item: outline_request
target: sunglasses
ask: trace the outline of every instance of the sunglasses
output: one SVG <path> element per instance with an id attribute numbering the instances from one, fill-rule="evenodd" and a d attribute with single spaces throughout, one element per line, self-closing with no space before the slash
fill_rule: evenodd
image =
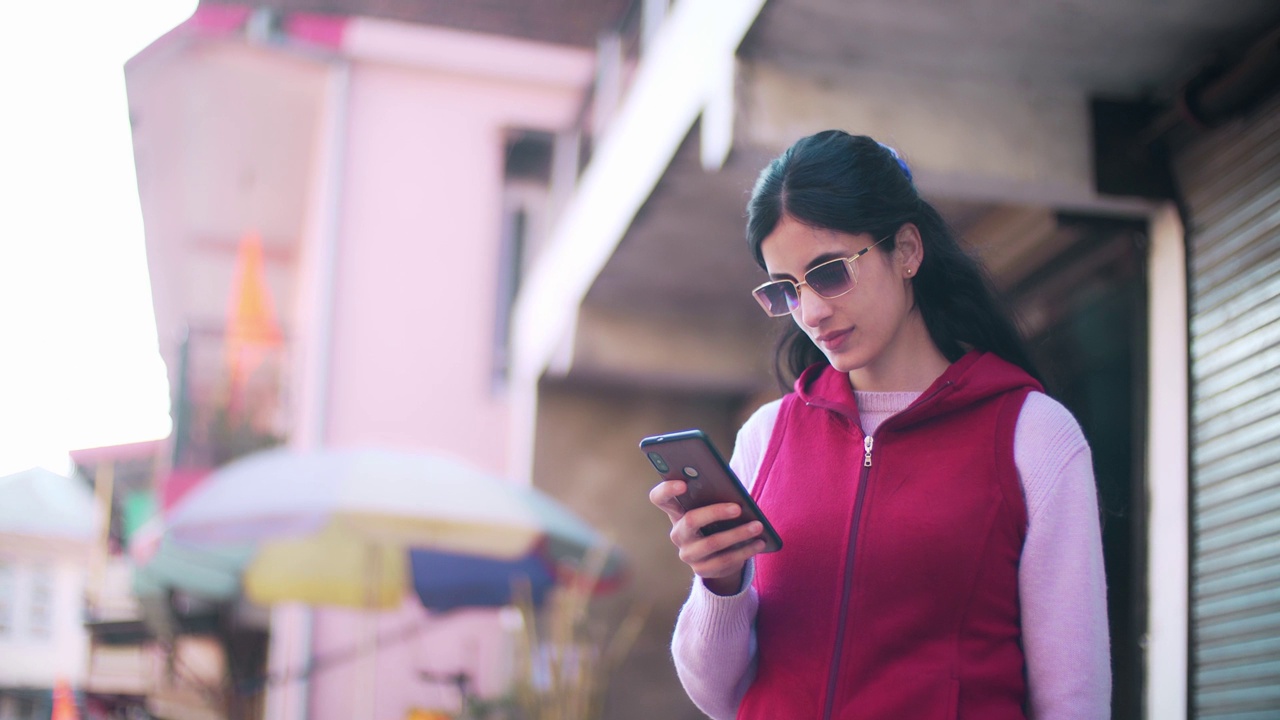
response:
<path id="1" fill-rule="evenodd" d="M 892 233 L 853 255 L 845 258 L 837 258 L 815 266 L 805 273 L 803 281 L 799 283 L 789 280 L 776 280 L 764 283 L 753 290 L 752 294 L 767 314 L 773 317 L 787 316 L 799 306 L 799 287 L 807 286 L 820 297 L 833 300 L 850 292 L 857 285 L 858 275 L 856 260 L 866 254 L 874 247 L 890 237 Z"/>

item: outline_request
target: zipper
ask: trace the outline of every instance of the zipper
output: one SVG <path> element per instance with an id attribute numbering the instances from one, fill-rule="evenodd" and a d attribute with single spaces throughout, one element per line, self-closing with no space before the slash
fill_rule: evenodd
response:
<path id="1" fill-rule="evenodd" d="M 848 603 L 852 588 L 855 552 L 867 487 L 872 466 L 872 452 L 875 438 L 868 433 L 864 437 L 864 459 L 855 500 L 853 523 L 849 537 L 834 650 L 828 675 L 826 698 L 822 718 L 828 720 L 832 717 L 836 690 L 838 685 L 840 664 L 848 619 Z M 949 380 L 928 396 L 917 400 L 910 408 L 885 422 L 881 427 L 901 423 L 904 415 L 908 416 L 918 408 L 932 400 L 954 384 Z M 837 407 L 827 407 L 847 417 L 848 413 Z"/>
<path id="2" fill-rule="evenodd" d="M 849 597 L 851 592 L 856 544 L 871 464 L 870 458 L 871 436 L 867 435 L 864 444 L 867 452 L 864 462 L 864 466 L 860 474 L 859 483 L 855 501 L 853 525 L 849 537 L 838 621 L 836 632 L 836 640 L 828 678 L 826 701 L 823 714 L 824 720 L 829 720 L 832 716 L 834 700 L 839 677 L 838 673 L 847 623 Z"/>

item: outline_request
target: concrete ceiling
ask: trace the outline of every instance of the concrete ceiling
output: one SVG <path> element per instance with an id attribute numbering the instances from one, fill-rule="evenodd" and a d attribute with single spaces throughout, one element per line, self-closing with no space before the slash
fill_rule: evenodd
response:
<path id="1" fill-rule="evenodd" d="M 843 75 L 864 70 L 985 80 L 1015 85 L 1068 87 L 1090 97 L 1141 98 L 1167 104 L 1181 85 L 1216 56 L 1240 51 L 1280 21 L 1280 4 L 1272 0 L 1169 0 L 1161 3 L 1142 0 L 866 0 L 770 0 L 739 50 L 745 60 L 768 63 L 795 74 L 838 82 Z M 764 277 L 746 251 L 743 237 L 745 204 L 756 175 L 773 153 L 737 140 L 727 166 L 719 173 L 706 173 L 698 164 L 696 129 L 688 138 L 588 295 L 587 305 L 655 314 L 677 313 L 688 322 L 758 323 L 762 317 L 747 292 Z M 996 205 L 930 198 L 961 234 L 994 211 L 1004 211 Z"/>
<path id="2" fill-rule="evenodd" d="M 764 154 L 736 153 L 722 170 L 711 174 L 700 167 L 697 131 L 685 138 L 665 176 L 636 217 L 603 274 L 591 290 L 586 302 L 611 309 L 659 313 L 696 311 L 711 315 L 742 316 L 760 314 L 747 286 L 727 293 L 728 279 L 764 276 L 747 250 L 744 231 L 746 202 L 759 169 L 768 159 Z"/>
<path id="3" fill-rule="evenodd" d="M 1280 21 L 1280 4 L 1272 0 L 1037 0 L 857 0 L 773 0 L 766 5 L 743 46 L 743 54 L 793 68 L 836 76 L 849 70 L 867 68 L 1078 87 L 1097 95 L 1132 97 L 1147 94 L 1166 96 L 1217 54 L 1240 48 Z"/>

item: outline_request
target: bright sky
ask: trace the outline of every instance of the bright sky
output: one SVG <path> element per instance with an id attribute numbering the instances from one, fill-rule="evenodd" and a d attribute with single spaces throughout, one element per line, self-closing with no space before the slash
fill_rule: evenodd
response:
<path id="1" fill-rule="evenodd" d="M 8 4 L 0 28 L 0 198 L 0 476 L 40 464 L 60 472 L 70 471 L 67 450 L 142 441 L 169 434 L 169 388 L 157 344 L 131 144 L 123 69 L 123 62 L 194 12 L 196 0 L 43 0 Z"/>

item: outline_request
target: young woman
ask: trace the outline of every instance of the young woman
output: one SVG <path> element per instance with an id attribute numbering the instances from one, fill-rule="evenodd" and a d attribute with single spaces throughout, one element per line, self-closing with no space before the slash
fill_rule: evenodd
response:
<path id="1" fill-rule="evenodd" d="M 748 243 L 770 279 L 753 292 L 766 313 L 794 321 L 778 353 L 779 370 L 796 378 L 793 392 L 760 408 L 740 429 L 731 464 L 784 540 L 782 551 L 761 555 L 758 523 L 703 537 L 698 529 L 739 512 L 731 503 L 682 512 L 674 498 L 686 489 L 678 480 L 656 485 L 649 497 L 672 521 L 671 539 L 697 577 L 676 626 L 673 649 L 678 674 L 692 700 L 713 718 L 932 718 L 1092 720 L 1109 717 L 1110 681 L 1108 629 L 1098 509 L 1089 448 L 1072 414 L 1044 393 L 1011 319 L 1001 311 L 982 267 L 966 254 L 936 210 L 918 195 L 907 167 L 893 150 L 868 138 L 830 130 L 800 140 L 763 170 L 748 206 Z"/>

